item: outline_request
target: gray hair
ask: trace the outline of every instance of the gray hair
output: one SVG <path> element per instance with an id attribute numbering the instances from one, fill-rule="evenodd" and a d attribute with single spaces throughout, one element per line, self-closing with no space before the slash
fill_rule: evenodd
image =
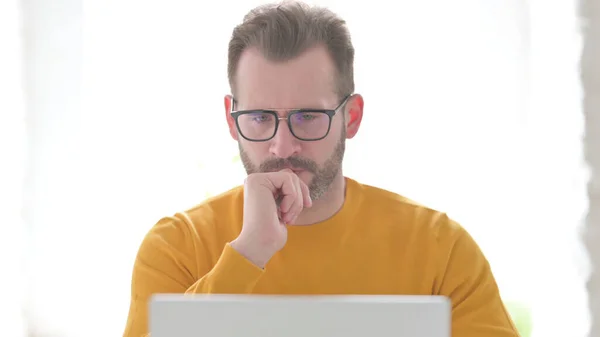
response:
<path id="1" fill-rule="evenodd" d="M 244 17 L 243 22 L 234 28 L 228 49 L 228 77 L 231 90 L 235 96 L 235 79 L 239 60 L 244 50 L 250 47 L 257 47 L 267 59 L 277 62 L 282 62 L 295 58 L 311 47 L 322 45 L 326 47 L 336 69 L 336 93 L 341 98 L 354 92 L 354 76 L 353 71 L 354 49 L 346 22 L 328 9 L 316 6 L 311 6 L 299 1 L 282 1 L 284 2 L 262 5 L 253 9 Z"/>

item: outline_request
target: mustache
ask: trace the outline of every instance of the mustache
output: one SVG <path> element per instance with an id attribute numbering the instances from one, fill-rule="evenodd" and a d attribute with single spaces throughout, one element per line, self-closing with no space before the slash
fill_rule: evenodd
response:
<path id="1" fill-rule="evenodd" d="M 316 173 L 318 167 L 314 161 L 305 158 L 297 157 L 290 157 L 286 158 L 275 158 L 266 160 L 260 165 L 259 170 L 261 172 L 265 172 L 278 171 L 287 167 L 291 167 L 297 169 L 302 169 L 314 173 Z"/>

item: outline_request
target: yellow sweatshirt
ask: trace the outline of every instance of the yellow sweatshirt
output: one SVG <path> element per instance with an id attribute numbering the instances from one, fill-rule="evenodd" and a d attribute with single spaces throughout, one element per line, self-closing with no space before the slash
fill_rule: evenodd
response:
<path id="1" fill-rule="evenodd" d="M 452 303 L 452 337 L 515 337 L 519 335 L 504 306 L 488 262 L 475 242 L 464 229 L 444 214 L 419 205 L 399 195 L 347 179 L 346 200 L 341 210 L 329 220 L 309 226 L 288 226 L 288 244 L 273 257 L 264 269 L 258 268 L 230 247 L 228 243 L 237 237 L 241 229 L 243 210 L 243 188 L 239 187 L 213 198 L 186 212 L 162 219 L 149 232 L 142 242 L 133 268 L 131 303 L 124 337 L 141 337 L 148 333 L 147 305 L 151 295 L 157 293 L 320 294 L 390 294 L 443 295 L 449 297 Z"/>

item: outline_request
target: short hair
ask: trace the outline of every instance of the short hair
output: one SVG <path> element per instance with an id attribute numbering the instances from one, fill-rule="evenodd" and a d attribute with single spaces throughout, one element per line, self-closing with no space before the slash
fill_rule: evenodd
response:
<path id="1" fill-rule="evenodd" d="M 258 6 L 245 15 L 243 22 L 234 28 L 228 47 L 228 78 L 231 91 L 235 96 L 235 79 L 240 57 L 247 48 L 255 47 L 269 60 L 279 62 L 290 60 L 298 56 L 311 47 L 322 45 L 326 47 L 335 67 L 335 86 L 336 94 L 341 98 L 354 92 L 354 76 L 353 72 L 354 54 L 354 49 L 346 22 L 330 10 L 323 7 L 308 5 L 299 1 L 284 1 L 279 3 L 274 3 Z"/>

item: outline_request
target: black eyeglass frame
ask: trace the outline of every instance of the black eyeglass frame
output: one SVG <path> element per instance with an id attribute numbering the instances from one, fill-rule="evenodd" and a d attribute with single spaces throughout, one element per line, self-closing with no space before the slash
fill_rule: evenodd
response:
<path id="1" fill-rule="evenodd" d="M 288 114 L 284 117 L 280 117 L 277 111 L 268 109 L 256 109 L 235 111 L 234 107 L 236 103 L 235 98 L 232 97 L 232 108 L 231 115 L 234 120 L 239 133 L 246 140 L 253 142 L 264 142 L 273 139 L 277 133 L 280 120 L 286 120 L 287 122 L 288 128 L 294 137 L 302 141 L 318 141 L 327 137 L 331 128 L 332 119 L 336 114 L 347 102 L 352 95 L 352 94 L 346 96 L 336 108 L 332 109 L 315 109 L 309 108 L 291 109 L 287 110 Z M 327 130 L 323 137 L 316 138 L 301 138 L 294 133 L 290 118 L 291 116 L 309 112 L 325 113 L 329 118 Z M 241 130 L 238 121 L 239 116 L 240 116 L 252 113 L 266 113 L 272 115 L 275 119 L 275 126 L 273 134 L 269 138 L 261 139 L 251 139 L 246 137 Z"/>

